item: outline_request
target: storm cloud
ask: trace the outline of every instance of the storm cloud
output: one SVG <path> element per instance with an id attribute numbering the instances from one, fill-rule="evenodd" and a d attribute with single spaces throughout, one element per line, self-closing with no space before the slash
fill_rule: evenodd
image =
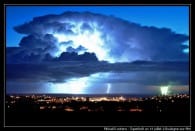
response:
<path id="1" fill-rule="evenodd" d="M 104 94 L 106 93 L 107 85 L 110 84 L 112 85 L 112 90 L 110 93 L 130 93 L 134 92 L 139 93 L 154 93 L 153 89 L 147 89 L 154 87 L 152 86 L 158 87 L 161 85 L 165 85 L 170 84 L 177 87 L 174 88 L 177 89 L 179 85 L 181 87 L 189 85 L 189 62 L 179 62 L 147 63 L 143 62 L 133 63 L 120 63 L 112 64 L 96 62 L 97 63 L 85 62 L 48 62 L 50 63 L 38 64 L 11 64 L 7 65 L 6 71 L 7 87 L 7 93 L 76 93 L 93 94 L 97 93 Z M 82 85 L 88 89 L 77 92 L 77 88 L 81 88 Z M 188 87 L 185 88 L 188 89 Z"/>
<path id="2" fill-rule="evenodd" d="M 30 21 L 18 26 L 14 27 L 15 31 L 25 35 L 21 40 L 18 47 L 6 47 L 6 93 L 52 93 L 85 94 L 91 94 L 98 93 L 102 94 L 109 93 L 128 93 L 132 94 L 141 93 L 151 93 L 160 87 L 158 86 L 172 84 L 178 91 L 178 86 L 185 87 L 185 91 L 189 89 L 189 54 L 182 51 L 189 46 L 182 44 L 189 40 L 188 36 L 183 34 L 179 34 L 167 28 L 161 28 L 145 26 L 120 19 L 113 16 L 109 16 L 87 12 L 65 12 L 58 15 L 55 14 L 35 17 Z"/>
<path id="3" fill-rule="evenodd" d="M 161 28 L 145 26 L 120 19 L 113 16 L 109 16 L 87 12 L 64 12 L 64 13 L 57 15 L 56 14 L 41 16 L 33 18 L 32 21 L 27 22 L 14 28 L 18 33 L 25 34 L 26 36 L 22 38 L 19 44 L 25 54 L 33 53 L 35 55 L 39 55 L 40 59 L 44 59 L 45 54 L 50 54 L 53 58 L 58 57 L 64 52 L 76 52 L 79 54 L 83 54 L 86 52 L 95 53 L 98 59 L 111 62 L 128 62 L 136 60 L 150 60 L 155 61 L 162 60 L 160 61 L 171 60 L 188 60 L 188 54 L 183 53 L 183 50 L 188 46 L 182 44 L 189 40 L 188 36 L 174 32 L 170 29 L 166 28 Z"/>

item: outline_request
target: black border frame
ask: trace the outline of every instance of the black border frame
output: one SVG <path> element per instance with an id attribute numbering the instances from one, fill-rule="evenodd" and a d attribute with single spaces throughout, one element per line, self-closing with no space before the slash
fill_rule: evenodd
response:
<path id="1" fill-rule="evenodd" d="M 72 6 L 81 5 L 115 5 L 113 6 L 122 5 L 126 5 L 124 4 L 131 5 L 150 5 L 159 5 L 160 3 L 160 6 L 167 5 L 176 5 L 174 4 L 181 5 L 186 5 L 190 6 L 189 17 L 189 35 L 190 47 L 189 45 L 190 50 L 189 55 L 190 55 L 189 60 L 190 58 L 190 65 L 189 63 L 190 69 L 190 79 L 191 77 L 191 51 L 192 33 L 192 18 L 191 20 L 192 12 L 192 5 L 190 1 L 188 0 L 163 0 L 159 2 L 159 1 L 155 3 L 154 1 L 150 1 L 148 0 L 146 3 L 146 0 L 132 0 L 131 2 L 127 2 L 127 1 L 123 3 L 124 2 L 119 3 L 115 1 L 113 1 L 105 0 L 104 2 L 100 2 L 96 1 L 92 3 L 88 2 L 90 1 L 85 0 L 81 2 L 78 2 L 74 0 L 72 2 L 68 1 L 65 3 L 59 5 L 74 5 Z M 4 7 L 7 5 L 16 5 L 27 4 L 27 5 L 31 4 L 41 6 L 46 4 L 47 6 L 48 4 L 52 6 L 54 5 L 58 5 L 56 0 L 56 2 L 52 2 L 44 3 L 47 1 L 42 2 L 42 1 L 37 2 L 34 0 L 25 1 L 11 0 L 13 1 L 6 0 L 8 1 L 4 1 L 2 9 L 3 14 L 1 15 L 3 16 L 5 15 L 5 11 Z M 4 96 L 2 100 L 3 100 L 4 105 L 2 106 L 5 106 L 5 80 L 5 72 L 6 68 L 5 63 L 5 45 L 4 43 L 3 45 L 3 51 L 4 55 L 2 55 L 3 59 L 3 71 L 4 73 L 2 78 L 4 78 L 2 83 L 4 83 L 4 90 L 1 96 Z M 4 118 L 3 119 L 3 126 L 6 127 L 18 127 L 16 126 L 6 126 L 5 115 L 5 108 L 2 110 L 4 111 L 3 114 Z M 102 128 L 107 127 L 105 126 L 100 126 L 96 125 L 94 126 L 86 126 L 83 127 L 95 128 L 99 127 Z M 153 125 L 147 126 L 149 125 L 130 125 L 130 126 L 126 126 L 129 128 L 131 126 L 137 126 L 140 127 L 140 126 L 153 127 Z M 2 19 L 4 24 L 3 25 L 3 31 L 5 31 L 6 31 L 5 26 L 6 28 L 6 23 L 5 19 Z M 121 125 L 114 126 L 116 125 L 110 125 L 109 127 L 127 127 L 125 126 L 123 125 L 119 126 Z M 191 117 L 192 115 L 190 115 L 190 125 L 186 125 L 185 127 L 191 127 Z M 66 127 L 71 128 L 76 126 L 76 125 L 71 125 L 73 126 L 64 126 Z M 190 87 L 190 97 L 192 94 L 191 88 Z M 192 114 L 192 105 L 191 106 L 190 109 L 191 107 L 190 113 Z M 5 39 L 7 38 L 3 37 L 3 40 L 5 44 Z M 59 126 L 60 125 L 56 126 L 53 127 L 65 127 L 63 126 Z M 47 126 L 37 126 L 40 127 L 49 127 Z M 32 127 L 35 125 L 30 125 L 32 126 L 26 126 L 28 127 Z M 83 114 L 83 116 L 86 116 L 88 114 Z M 3 32 L 4 36 L 6 35 L 5 34 L 7 33 Z M 26 127 L 25 125 L 23 126 L 18 126 L 21 127 Z M 193 100 L 190 100 L 191 104 L 192 104 L 192 101 Z M 174 125 L 171 125 L 171 127 L 174 127 Z M 175 126 L 177 127 L 181 126 L 179 125 Z M 78 127 L 82 127 L 84 126 L 77 126 Z M 191 78 L 190 80 L 190 85 L 191 83 Z M 145 117 L 150 117 L 149 115 Z M 96 114 L 97 116 L 100 114 Z M 166 125 L 166 127 L 170 127 L 168 126 Z M 160 127 L 159 124 L 158 127 Z M 108 114 L 111 115 L 113 114 Z"/>

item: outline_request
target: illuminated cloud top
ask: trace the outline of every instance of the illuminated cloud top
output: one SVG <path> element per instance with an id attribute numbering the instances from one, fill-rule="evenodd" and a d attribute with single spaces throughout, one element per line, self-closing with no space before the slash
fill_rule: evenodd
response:
<path id="1" fill-rule="evenodd" d="M 145 26 L 142 26 L 137 23 L 132 23 L 113 16 L 109 16 L 88 12 L 65 12 L 59 15 L 55 14 L 52 14 L 33 18 L 33 20 L 18 26 L 13 29 L 19 33 L 27 35 L 23 37 L 19 44 L 22 49 L 23 53 L 29 55 L 33 54 L 40 55 L 39 58 L 44 59 L 46 54 L 50 54 L 53 58 L 58 57 L 64 52 L 75 52 L 81 55 L 86 52 L 95 53 L 99 61 L 120 62 L 128 62 L 136 60 L 150 60 L 154 61 L 177 60 L 188 60 L 188 54 L 183 52 L 184 49 L 189 47 L 184 44 L 189 39 L 187 35 L 182 34 L 178 34 L 170 29 L 166 28 L 161 28 Z"/>

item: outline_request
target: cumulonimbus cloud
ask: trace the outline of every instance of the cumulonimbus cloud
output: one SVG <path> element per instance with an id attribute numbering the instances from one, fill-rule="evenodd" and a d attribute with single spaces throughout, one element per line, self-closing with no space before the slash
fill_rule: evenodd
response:
<path id="1" fill-rule="evenodd" d="M 53 57 L 58 57 L 64 52 L 76 51 L 79 55 L 85 52 L 94 52 L 99 60 L 104 60 L 112 62 L 127 62 L 135 60 L 155 60 L 153 61 L 162 60 L 188 60 L 188 54 L 183 53 L 183 50 L 188 46 L 181 44 L 189 39 L 187 35 L 181 34 L 174 32 L 170 29 L 166 28 L 161 28 L 145 26 L 142 26 L 136 23 L 132 23 L 113 16 L 109 16 L 87 12 L 65 12 L 58 15 L 48 15 L 36 17 L 31 21 L 15 27 L 14 29 L 19 33 L 27 35 L 28 36 L 23 37 L 19 44 L 24 51 L 34 53 L 43 57 L 44 55 L 49 53 Z"/>

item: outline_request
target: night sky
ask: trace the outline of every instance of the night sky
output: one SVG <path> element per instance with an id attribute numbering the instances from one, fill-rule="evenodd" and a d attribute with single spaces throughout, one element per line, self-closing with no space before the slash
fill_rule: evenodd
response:
<path id="1" fill-rule="evenodd" d="M 169 86 L 169 93 L 189 92 L 189 46 L 189 7 L 185 6 L 91 6 L 6 6 L 6 61 L 7 65 L 6 72 L 6 88 L 7 93 L 36 93 L 69 94 L 159 94 L 161 86 Z"/>

